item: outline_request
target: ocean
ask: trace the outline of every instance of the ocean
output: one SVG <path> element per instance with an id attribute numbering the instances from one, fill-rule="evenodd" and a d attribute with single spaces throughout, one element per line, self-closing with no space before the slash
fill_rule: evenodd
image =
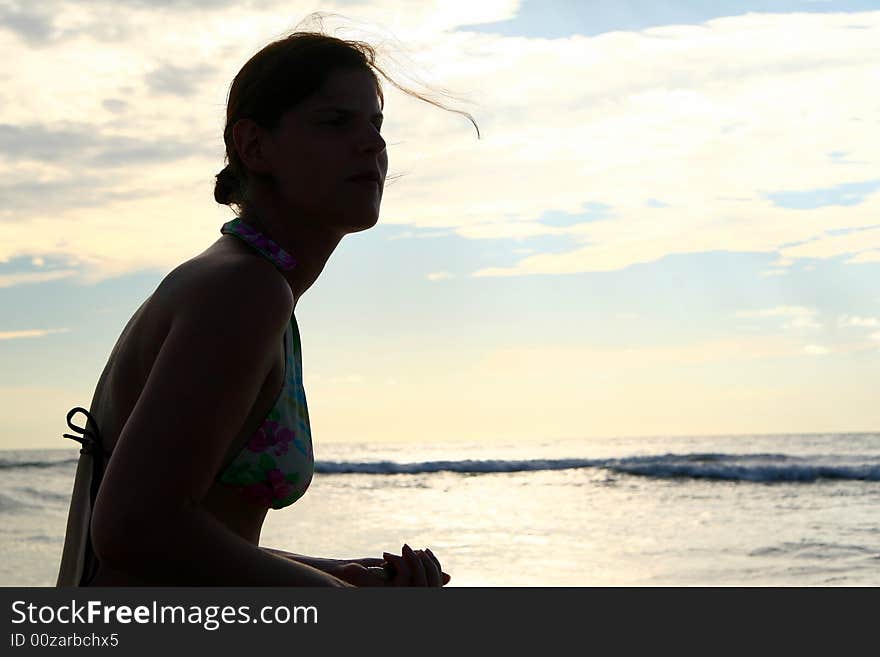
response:
<path id="1" fill-rule="evenodd" d="M 452 441 L 445 444 L 315 444 L 316 474 L 306 495 L 290 507 L 268 513 L 260 544 L 302 554 L 335 558 L 381 556 L 382 551 L 399 552 L 404 541 L 414 548 L 430 547 L 453 578 L 448 586 L 879 586 L 880 579 L 880 434 L 810 434 L 569 439 L 518 444 L 474 444 Z M 78 447 L 66 449 L 0 451 L 0 584 L 7 586 L 55 586 Z"/>

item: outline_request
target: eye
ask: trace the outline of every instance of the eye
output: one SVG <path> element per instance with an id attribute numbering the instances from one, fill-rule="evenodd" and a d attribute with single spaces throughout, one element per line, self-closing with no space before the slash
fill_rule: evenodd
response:
<path id="1" fill-rule="evenodd" d="M 346 123 L 348 117 L 341 116 L 334 119 L 322 122 L 322 124 L 329 125 L 341 125 Z M 376 127 L 377 131 L 381 132 L 382 126 L 383 121 L 379 121 L 372 124 Z"/>

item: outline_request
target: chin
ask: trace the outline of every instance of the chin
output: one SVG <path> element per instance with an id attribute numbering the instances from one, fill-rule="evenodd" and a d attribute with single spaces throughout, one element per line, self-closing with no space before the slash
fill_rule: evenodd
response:
<path id="1" fill-rule="evenodd" d="M 379 212 L 374 213 L 366 213 L 360 216 L 354 217 L 348 215 L 342 223 L 343 230 L 346 234 L 359 232 L 370 229 L 378 223 L 379 217 Z"/>
<path id="2" fill-rule="evenodd" d="M 370 229 L 378 223 L 379 218 L 378 214 L 365 218 L 365 222 L 361 222 L 352 227 L 349 232 L 359 232 Z"/>

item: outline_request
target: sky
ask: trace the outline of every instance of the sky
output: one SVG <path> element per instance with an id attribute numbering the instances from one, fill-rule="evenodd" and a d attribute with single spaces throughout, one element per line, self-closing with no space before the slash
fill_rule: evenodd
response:
<path id="1" fill-rule="evenodd" d="M 231 80 L 250 55 L 321 10 L 326 32 L 380 46 L 379 62 L 395 81 L 474 116 L 481 134 L 464 118 L 384 86 L 389 172 L 378 226 L 343 239 L 321 276 L 297 305 L 313 439 L 318 442 L 514 442 L 593 437 L 880 431 L 880 33 L 880 1 L 509 1 L 243 2 L 239 0 L 97 0 L 86 2 L 0 0 L 0 448 L 68 447 L 66 411 L 89 403 L 107 358 L 126 321 L 173 268 L 213 244 L 232 211 L 213 202 L 214 175 L 223 167 L 225 102 Z"/>

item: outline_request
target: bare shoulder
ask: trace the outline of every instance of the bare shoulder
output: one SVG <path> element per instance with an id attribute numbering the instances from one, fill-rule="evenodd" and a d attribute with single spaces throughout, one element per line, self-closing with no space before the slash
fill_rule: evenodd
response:
<path id="1" fill-rule="evenodd" d="M 286 281 L 272 264 L 264 259 L 252 257 L 238 257 L 228 254 L 218 254 L 209 256 L 200 256 L 184 262 L 169 273 L 156 290 L 157 301 L 165 308 L 170 322 L 186 318 L 195 321 L 207 314 L 214 318 L 219 314 L 230 320 L 240 319 L 240 311 L 252 311 L 256 307 L 263 307 L 267 313 L 285 313 L 288 317 L 293 307 L 293 295 Z"/>

